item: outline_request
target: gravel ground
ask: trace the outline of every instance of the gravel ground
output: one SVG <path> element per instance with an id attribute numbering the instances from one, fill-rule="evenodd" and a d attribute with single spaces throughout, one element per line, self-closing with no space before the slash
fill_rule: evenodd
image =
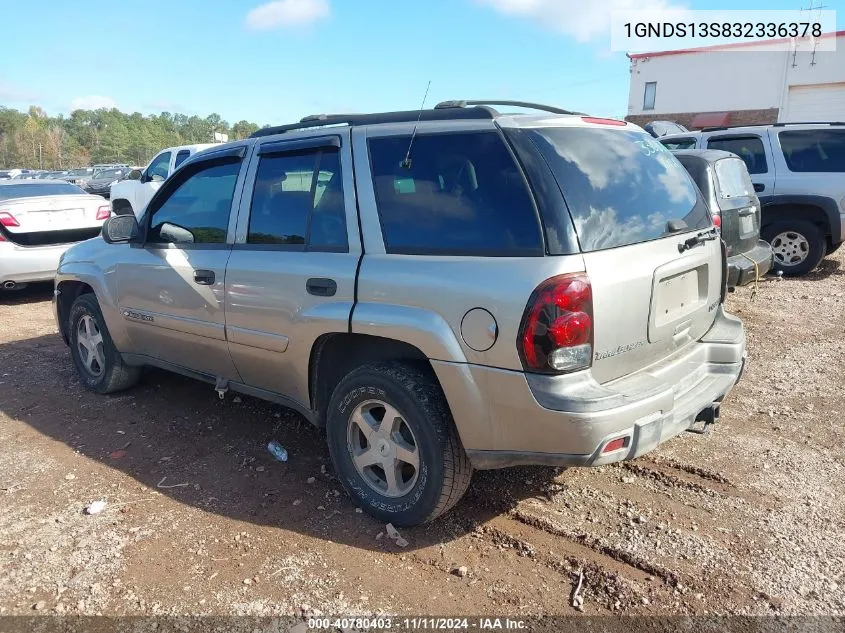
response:
<path id="1" fill-rule="evenodd" d="M 410 545 L 403 548 L 387 537 L 384 526 L 355 509 L 333 476 L 322 434 L 290 411 L 245 397 L 220 400 L 209 386 L 150 370 L 136 389 L 109 398 L 83 390 L 51 317 L 48 286 L 0 297 L 0 608 L 2 614 L 58 613 L 128 615 L 175 614 L 494 614 L 501 615 L 576 614 L 570 596 L 582 572 L 583 614 L 845 614 L 845 433 L 840 425 L 845 409 L 845 252 L 827 258 L 819 270 L 804 279 L 763 282 L 754 298 L 749 287 L 729 296 L 728 309 L 743 318 L 749 333 L 750 364 L 742 381 L 722 407 L 722 419 L 707 436 L 684 434 L 634 462 L 594 469 L 523 468 L 477 473 L 467 496 L 449 515 L 431 525 L 401 532 Z M 289 450 L 290 461 L 276 463 L 264 448 L 275 437 Z M 95 500 L 107 501 L 105 511 L 89 517 L 82 509 Z"/>

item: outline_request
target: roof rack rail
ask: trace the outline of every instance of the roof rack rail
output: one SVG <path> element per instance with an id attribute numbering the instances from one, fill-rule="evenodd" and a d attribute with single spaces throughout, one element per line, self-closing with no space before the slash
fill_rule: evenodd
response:
<path id="1" fill-rule="evenodd" d="M 465 108 L 469 106 L 511 106 L 529 108 L 557 114 L 578 115 L 582 115 L 585 113 L 576 112 L 552 106 L 530 102 L 507 100 L 452 100 L 439 103 L 433 108 L 437 109 L 444 109 Z"/>
<path id="2" fill-rule="evenodd" d="M 497 114 L 493 109 L 481 107 L 474 107 L 456 110 L 433 109 L 364 114 L 317 114 L 304 117 L 297 123 L 269 127 L 260 129 L 251 135 L 251 138 L 268 136 L 297 130 L 337 125 L 345 125 L 350 126 L 423 121 L 432 121 L 462 119 L 493 119 Z"/>
<path id="3" fill-rule="evenodd" d="M 706 132 L 728 130 L 739 128 L 762 127 L 784 127 L 794 125 L 828 125 L 832 126 L 839 125 L 845 125 L 845 122 L 809 121 L 805 122 L 780 122 L 768 124 L 741 124 L 722 126 L 716 126 L 704 127 L 697 131 Z"/>

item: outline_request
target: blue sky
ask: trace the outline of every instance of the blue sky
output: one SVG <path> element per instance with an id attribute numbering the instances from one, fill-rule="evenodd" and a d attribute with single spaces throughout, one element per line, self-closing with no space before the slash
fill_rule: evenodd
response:
<path id="1" fill-rule="evenodd" d="M 798 9 L 812 0 L 747 0 L 740 5 L 730 0 L 391 0 L 184 0 L 129 2 L 94 0 L 79 2 L 52 0 L 39 3 L 3 2 L 0 30 L 0 105 L 22 108 L 38 103 L 52 115 L 79 107 L 111 106 L 146 113 L 164 111 L 204 115 L 215 111 L 231 123 L 243 118 L 260 124 L 289 122 L 310 113 L 355 112 L 418 108 L 428 80 L 432 81 L 428 104 L 454 98 L 504 98 L 545 102 L 605 116 L 624 116 L 628 104 L 628 62 L 623 52 L 610 53 L 609 24 L 610 8 Z M 837 27 L 841 29 L 845 11 L 844 0 L 825 0 L 829 9 L 841 9 Z"/>

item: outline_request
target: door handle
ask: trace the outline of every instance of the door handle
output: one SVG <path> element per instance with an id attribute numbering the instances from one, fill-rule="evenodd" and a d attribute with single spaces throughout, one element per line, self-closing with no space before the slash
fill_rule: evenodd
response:
<path id="1" fill-rule="evenodd" d="M 761 183 L 754 183 L 753 185 L 755 192 L 763 192 L 765 189 L 765 185 Z"/>
<path id="2" fill-rule="evenodd" d="M 215 281 L 215 273 L 211 270 L 198 269 L 194 271 L 194 280 L 196 284 L 203 285 L 213 285 Z"/>
<path id="3" fill-rule="evenodd" d="M 337 284 L 333 279 L 323 278 L 309 278 L 306 283 L 306 289 L 309 294 L 317 296 L 335 296 L 337 289 Z"/>

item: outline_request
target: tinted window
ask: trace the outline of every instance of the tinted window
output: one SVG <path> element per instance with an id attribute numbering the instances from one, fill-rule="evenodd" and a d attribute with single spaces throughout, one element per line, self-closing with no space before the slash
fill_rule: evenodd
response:
<path id="1" fill-rule="evenodd" d="M 120 169 L 105 169 L 99 172 L 94 176 L 98 179 L 121 178 L 126 172 L 126 170 Z"/>
<path id="2" fill-rule="evenodd" d="M 832 172 L 841 173 L 845 172 L 845 130 L 840 129 L 822 130 L 800 130 L 780 132 L 778 136 L 788 168 L 794 172 Z"/>
<path id="3" fill-rule="evenodd" d="M 734 136 L 732 137 L 712 137 L 708 139 L 708 147 L 712 149 L 717 149 L 734 153 L 740 157 L 745 163 L 750 174 L 756 174 L 767 173 L 768 169 L 763 144 L 760 137 L 754 136 L 738 137 Z"/>
<path id="4" fill-rule="evenodd" d="M 179 167 L 181 164 L 185 160 L 190 156 L 190 151 L 186 150 L 180 150 L 177 154 L 174 161 L 174 169 Z"/>
<path id="5" fill-rule="evenodd" d="M 156 176 L 160 177 L 162 180 L 167 178 L 169 169 L 170 157 L 171 156 L 170 152 L 165 152 L 156 157 L 151 163 L 147 171 L 147 176 L 149 180 Z"/>
<path id="6" fill-rule="evenodd" d="M 684 220 L 691 231 L 710 226 L 709 214 L 688 173 L 676 158 L 657 140 L 643 132 L 590 128 L 561 127 L 527 131 L 551 167 L 565 197 L 583 251 L 593 251 L 637 243 L 664 237 L 669 220 Z"/>
<path id="7" fill-rule="evenodd" d="M 259 165 L 252 200 L 247 242 L 257 244 L 305 245 L 314 250 L 347 250 L 347 241 L 345 212 L 339 154 L 336 148 L 325 148 L 282 154 L 262 156 Z"/>
<path id="8" fill-rule="evenodd" d="M 696 138 L 685 138 L 683 139 L 676 139 L 662 140 L 661 142 L 668 150 L 675 150 L 694 149 L 696 145 Z"/>
<path id="9" fill-rule="evenodd" d="M 409 148 L 410 136 L 372 139 L 369 144 L 376 197 L 387 252 L 407 254 L 477 254 L 507 256 L 542 254 L 542 244 L 537 215 L 523 177 L 500 136 L 493 131 L 424 135 L 417 135 L 412 148 L 410 166 L 402 165 Z"/>
<path id="10" fill-rule="evenodd" d="M 17 184 L 0 186 L 0 200 L 41 196 L 64 195 L 76 195 L 87 193 L 75 185 L 68 183 L 39 183 L 37 184 Z"/>
<path id="11" fill-rule="evenodd" d="M 240 167 L 240 162 L 205 167 L 195 172 L 186 179 L 161 202 L 157 201 L 157 207 L 152 212 L 150 228 L 147 241 L 155 243 L 225 243 L 234 189 Z"/>

